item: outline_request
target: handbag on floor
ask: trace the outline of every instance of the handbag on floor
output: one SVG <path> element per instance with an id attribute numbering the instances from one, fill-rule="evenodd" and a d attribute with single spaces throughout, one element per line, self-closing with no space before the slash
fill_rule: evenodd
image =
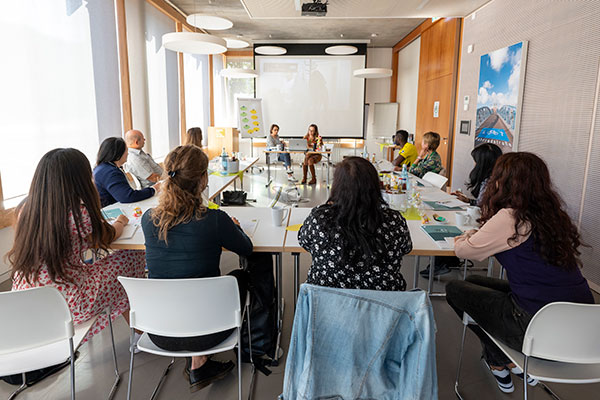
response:
<path id="1" fill-rule="evenodd" d="M 247 193 L 242 190 L 237 190 L 233 191 L 226 191 L 222 193 L 223 199 L 221 203 L 225 206 L 242 206 L 246 204 Z"/>

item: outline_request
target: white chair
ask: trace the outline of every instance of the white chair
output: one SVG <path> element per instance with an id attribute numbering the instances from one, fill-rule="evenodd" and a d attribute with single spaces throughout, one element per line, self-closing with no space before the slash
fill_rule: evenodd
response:
<path id="1" fill-rule="evenodd" d="M 132 389 L 135 348 L 149 353 L 172 358 L 171 362 L 164 371 L 150 398 L 155 398 L 176 357 L 202 356 L 231 350 L 238 344 L 238 396 L 240 400 L 242 395 L 241 356 L 241 328 L 242 318 L 237 280 L 232 276 L 220 276 L 222 277 L 191 279 L 150 279 L 118 277 L 119 281 L 124 287 L 130 301 L 131 355 L 127 399 L 131 399 Z M 168 351 L 154 345 L 147 333 L 171 337 L 191 337 L 210 334 L 227 330 L 232 328 L 236 328 L 228 338 L 219 344 L 205 351 Z M 144 332 L 136 346 L 133 342 L 135 328 Z"/>
<path id="2" fill-rule="evenodd" d="M 598 341 L 598 333 L 600 329 L 600 305 L 582 304 L 563 302 L 555 302 L 547 305 L 542 308 L 534 315 L 529 324 L 526 331 L 521 352 L 514 350 L 484 331 L 514 364 L 524 371 L 524 375 L 539 380 L 542 388 L 555 398 L 560 398 L 541 382 L 549 382 L 579 384 L 600 382 L 600 345 Z M 459 398 L 463 399 L 458 390 L 460 370 L 462 359 L 466 329 L 468 324 L 477 324 L 464 312 L 463 321 L 463 330 L 459 362 L 455 386 L 455 392 Z M 528 385 L 524 382 L 524 399 L 528 399 Z"/>
<path id="3" fill-rule="evenodd" d="M 445 185 L 448 180 L 448 178 L 439 174 L 432 172 L 427 172 L 422 178 L 423 180 L 440 189 Z"/>
<path id="4" fill-rule="evenodd" d="M 64 298 L 56 288 L 49 286 L 45 286 L 24 290 L 0 293 L 0 319 L 2 323 L 0 327 L 0 376 L 22 374 L 23 383 L 8 399 L 14 399 L 17 395 L 28 387 L 26 383 L 26 372 L 52 366 L 70 360 L 71 388 L 71 399 L 75 399 L 75 376 L 74 353 L 97 319 L 97 316 L 85 322 L 74 326 L 70 311 Z M 113 356 L 116 378 L 109 394 L 109 400 L 113 396 L 120 381 L 115 350 L 112 323 L 109 323 L 113 349 Z"/>

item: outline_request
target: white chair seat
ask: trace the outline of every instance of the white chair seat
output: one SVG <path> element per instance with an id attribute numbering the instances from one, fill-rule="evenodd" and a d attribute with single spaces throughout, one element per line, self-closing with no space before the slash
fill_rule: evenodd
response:
<path id="1" fill-rule="evenodd" d="M 62 363 L 68 360 L 69 348 L 69 341 L 61 341 L 55 343 L 29 350 L 2 355 L 2 363 L 0 363 L 0 376 L 18 374 L 43 368 Z M 87 321 L 74 327 L 75 329 L 73 340 L 73 345 L 76 350 L 98 317 L 95 317 Z"/>
<path id="2" fill-rule="evenodd" d="M 551 361 L 532 357 L 528 359 L 528 375 L 533 378 L 549 382 L 581 384 L 600 382 L 600 364 L 577 364 Z M 501 350 L 522 370 L 524 369 L 524 355 L 520 352 L 511 348 L 488 334 L 488 335 Z"/>
<path id="3" fill-rule="evenodd" d="M 207 350 L 198 352 L 182 351 L 171 351 L 165 350 L 157 346 L 152 342 L 147 333 L 143 333 L 138 342 L 137 347 L 142 351 L 162 356 L 173 357 L 185 357 L 200 356 L 212 354 L 227 351 L 233 349 L 237 343 L 237 333 L 235 329 L 226 340 Z"/>

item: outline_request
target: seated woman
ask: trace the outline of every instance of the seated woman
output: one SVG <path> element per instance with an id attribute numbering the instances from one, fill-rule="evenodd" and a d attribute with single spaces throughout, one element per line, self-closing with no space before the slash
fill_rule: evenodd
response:
<path id="1" fill-rule="evenodd" d="M 201 195 L 208 183 L 208 158 L 199 147 L 192 145 L 178 146 L 167 155 L 164 165 L 168 175 L 160 195 L 158 206 L 145 212 L 142 218 L 142 227 L 144 234 L 149 278 L 199 278 L 221 276 L 219 267 L 222 247 L 243 256 L 252 254 L 253 245 L 250 239 L 241 229 L 238 221 L 231 218 L 223 211 L 210 209 L 203 202 Z M 198 390 L 225 376 L 234 367 L 232 362 L 222 363 L 211 360 L 204 356 L 197 356 L 189 360 L 185 370 L 189 377 L 191 391 Z M 228 337 L 233 330 L 229 330 L 209 335 L 186 338 L 174 338 L 154 335 L 150 335 L 151 340 L 159 347 L 172 351 L 201 351 L 214 346 Z M 243 299 L 247 283 L 240 269 L 231 274 L 237 277 Z"/>
<path id="2" fill-rule="evenodd" d="M 421 149 L 414 163 L 409 167 L 409 172 L 421 178 L 428 172 L 439 173 L 443 168 L 440 155 L 436 151 L 440 143 L 440 134 L 433 132 L 428 132 L 424 134 L 422 141 Z"/>
<path id="3" fill-rule="evenodd" d="M 92 181 L 92 171 L 88 160 L 83 153 L 73 148 L 52 150 L 44 155 L 37 166 L 27 198 L 19 209 L 16 223 L 14 245 L 7 255 L 12 267 L 13 291 L 47 285 L 56 287 L 66 299 L 76 325 L 84 322 L 110 308 L 112 321 L 122 314 L 128 320 L 129 303 L 125 291 L 117 280 L 117 276 L 143 277 L 145 265 L 144 251 L 122 250 L 107 253 L 110 243 L 119 237 L 129 220 L 121 214 L 111 226 L 101 215 L 99 195 Z M 103 313 L 94 324 L 85 340 L 109 325 L 107 317 Z M 84 254 L 89 248 L 97 249 L 102 256 L 90 264 L 83 261 Z"/>
<path id="4" fill-rule="evenodd" d="M 184 138 L 183 144 L 185 145 L 189 144 L 198 146 L 198 147 L 202 148 L 203 144 L 202 146 L 203 134 L 201 128 L 197 127 L 193 127 L 188 129 Z"/>
<path id="5" fill-rule="evenodd" d="M 125 203 L 130 203 L 144 200 L 153 196 L 160 187 L 160 182 L 152 186 L 140 190 L 136 190 L 130 187 L 125 174 L 121 168 L 127 160 L 128 154 L 128 150 L 124 140 L 117 137 L 110 137 L 103 141 L 98 152 L 96 166 L 93 171 L 93 176 L 96 187 L 99 193 L 102 207 L 118 202 Z"/>
<path id="6" fill-rule="evenodd" d="M 273 149 L 277 150 L 277 146 L 281 146 L 281 150 L 285 149 L 285 145 L 284 141 L 279 138 L 278 134 L 280 127 L 276 124 L 272 124 L 270 129 L 270 133 L 267 137 L 267 147 Z M 283 162 L 284 166 L 286 167 L 286 171 L 288 176 L 288 180 L 296 182 L 296 180 L 293 176 L 293 172 L 291 168 L 291 160 L 290 153 L 278 153 L 278 160 Z"/>
<path id="7" fill-rule="evenodd" d="M 305 156 L 303 164 L 303 178 L 301 184 L 307 184 L 307 174 L 309 167 L 311 172 L 312 178 L 308 183 L 309 185 L 316 184 L 316 174 L 314 165 L 321 161 L 323 155 L 316 153 L 310 153 L 311 150 L 316 150 L 317 146 L 322 142 L 322 138 L 320 137 L 317 125 L 311 124 L 308 129 L 307 134 L 302 138 L 307 140 L 307 146 L 309 151 Z"/>
<path id="8" fill-rule="evenodd" d="M 382 198 L 378 174 L 375 168 L 368 160 L 358 157 L 348 157 L 336 166 L 331 194 L 326 203 L 313 209 L 305 221 L 299 232 L 299 244 L 312 255 L 312 264 L 308 274 L 307 283 L 323 286 L 346 288 L 398 291 L 406 290 L 406 282 L 400 272 L 402 257 L 412 250 L 412 242 L 406 222 L 400 212 L 390 209 Z"/>
<path id="9" fill-rule="evenodd" d="M 468 231 L 455 239 L 455 252 L 458 257 L 482 260 L 494 255 L 507 271 L 508 281 L 474 275 L 467 277 L 465 281 L 450 281 L 446 287 L 446 300 L 462 320 L 463 312 L 468 313 L 479 325 L 468 325 L 482 342 L 484 358 L 503 392 L 512 392 L 514 387 L 509 373 L 523 374 L 487 336 L 482 329 L 516 350 L 521 350 L 525 331 L 533 315 L 545 305 L 554 302 L 561 301 L 592 304 L 594 300 L 586 280 L 580 271 L 581 262 L 579 258 L 580 235 L 563 207 L 561 199 L 553 188 L 548 168 L 539 157 L 531 153 L 519 152 L 503 154 L 496 163 L 481 202 L 483 227 L 478 231 Z M 538 382 L 529 378 L 528 383 L 532 385 Z"/>
<path id="10" fill-rule="evenodd" d="M 487 183 L 497 159 L 502 155 L 502 151 L 497 145 L 489 143 L 483 143 L 472 150 L 471 155 L 475 163 L 474 167 L 470 173 L 466 188 L 469 188 L 474 198 L 469 198 L 460 192 L 451 193 L 462 201 L 468 203 L 473 206 L 480 206 Z M 434 259 L 434 276 L 444 275 L 450 272 L 450 268 L 459 266 L 459 258 L 451 256 L 436 256 Z M 428 279 L 429 273 L 429 266 L 420 272 L 421 276 Z"/>
<path id="11" fill-rule="evenodd" d="M 400 147 L 399 155 L 393 160 L 394 170 L 399 171 L 402 169 L 402 165 L 407 165 L 407 167 L 410 167 L 417 157 L 417 152 L 416 148 L 413 144 L 408 142 L 408 138 L 409 134 L 406 130 L 398 130 L 393 137 L 394 145 Z"/>

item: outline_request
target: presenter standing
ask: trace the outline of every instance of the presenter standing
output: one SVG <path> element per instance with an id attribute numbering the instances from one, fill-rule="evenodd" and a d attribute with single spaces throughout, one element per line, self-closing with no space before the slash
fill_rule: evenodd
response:
<path id="1" fill-rule="evenodd" d="M 322 155 L 317 153 L 311 153 L 311 151 L 317 150 L 317 147 L 322 143 L 322 139 L 318 131 L 318 126 L 315 124 L 311 124 L 308 129 L 307 133 L 304 137 L 307 141 L 307 146 L 309 150 L 306 154 L 303 165 L 303 178 L 301 184 L 307 184 L 307 173 L 309 168 L 312 176 L 312 178 L 308 183 L 310 185 L 316 184 L 316 174 L 314 165 L 322 160 Z"/>

